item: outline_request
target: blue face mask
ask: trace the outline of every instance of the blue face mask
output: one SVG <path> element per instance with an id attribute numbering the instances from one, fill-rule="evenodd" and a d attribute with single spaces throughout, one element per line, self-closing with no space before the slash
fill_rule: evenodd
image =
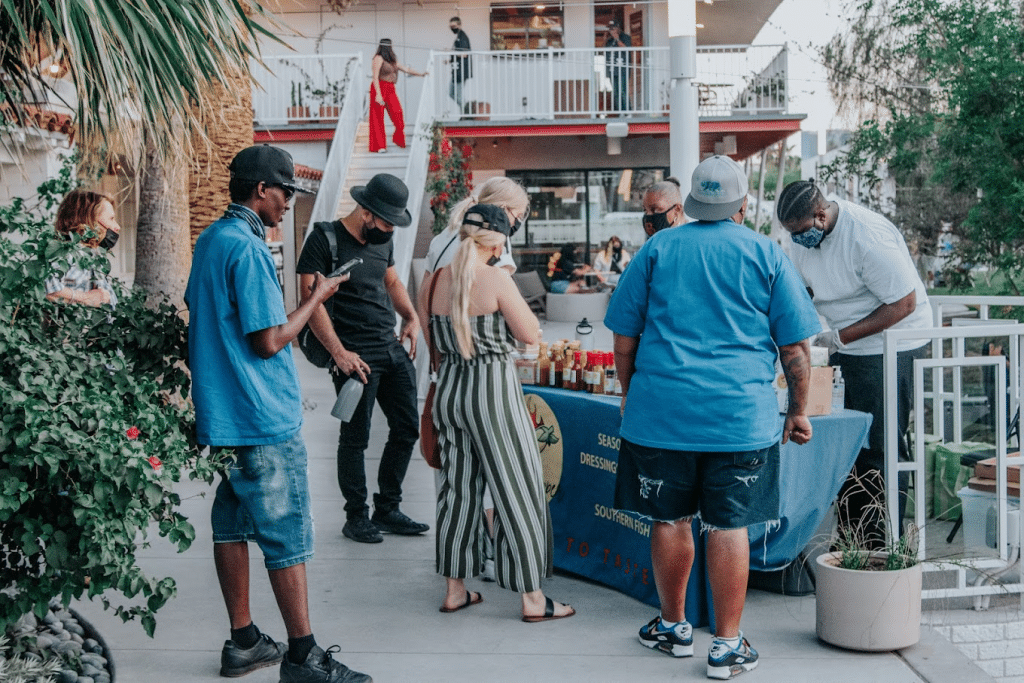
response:
<path id="1" fill-rule="evenodd" d="M 791 235 L 792 239 L 795 243 L 808 249 L 817 247 L 821 242 L 825 235 L 824 230 L 813 226 L 809 229 L 800 233 Z"/>

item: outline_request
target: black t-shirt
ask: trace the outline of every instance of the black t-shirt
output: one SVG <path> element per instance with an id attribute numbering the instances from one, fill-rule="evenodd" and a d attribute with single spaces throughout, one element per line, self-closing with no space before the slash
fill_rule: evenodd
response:
<path id="1" fill-rule="evenodd" d="M 360 244 L 339 221 L 333 221 L 338 247 L 337 266 L 355 257 L 363 258 L 363 263 L 350 270 L 350 279 L 340 285 L 337 292 L 326 305 L 331 316 L 336 334 L 346 349 L 357 351 L 376 349 L 395 340 L 394 330 L 397 320 L 393 304 L 384 286 L 384 278 L 387 268 L 394 265 L 392 241 L 382 245 Z M 319 228 L 315 228 L 304 244 L 296 269 L 298 274 L 330 273 L 334 264 L 327 238 Z"/>

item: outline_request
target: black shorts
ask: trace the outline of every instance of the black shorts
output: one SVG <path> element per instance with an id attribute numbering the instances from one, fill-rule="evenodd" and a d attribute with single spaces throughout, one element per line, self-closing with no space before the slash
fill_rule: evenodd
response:
<path id="1" fill-rule="evenodd" d="M 779 474 L 780 452 L 778 443 L 760 450 L 735 452 L 692 452 L 646 447 L 622 439 L 617 472 L 614 506 L 618 509 L 632 511 L 656 521 L 672 522 L 698 514 L 705 525 L 721 529 L 738 529 L 754 524 L 777 520 L 779 516 Z"/>

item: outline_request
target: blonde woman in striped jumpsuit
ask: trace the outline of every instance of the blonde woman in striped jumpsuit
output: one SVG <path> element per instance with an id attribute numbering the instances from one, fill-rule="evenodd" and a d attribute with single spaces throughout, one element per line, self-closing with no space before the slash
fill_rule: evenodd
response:
<path id="1" fill-rule="evenodd" d="M 573 608 L 545 597 L 540 587 L 541 579 L 552 574 L 552 534 L 536 438 L 509 353 L 508 334 L 529 345 L 540 340 L 539 324 L 506 270 L 488 264 L 502 254 L 509 228 L 505 211 L 492 205 L 477 205 L 468 210 L 462 226 L 461 241 L 452 264 L 432 274 L 423 284 L 419 299 L 420 318 L 426 336 L 432 331 L 440 360 L 433 416 L 440 431 L 441 459 L 441 487 L 438 495 L 436 556 L 438 572 L 446 577 L 447 585 L 441 612 L 453 612 L 482 602 L 481 594 L 467 590 L 463 579 L 477 575 L 482 567 L 482 494 L 484 481 L 492 493 L 494 504 L 495 577 L 499 586 L 522 593 L 522 620 L 534 622 L 573 616 Z M 431 310 L 427 311 L 430 288 L 435 288 Z"/>

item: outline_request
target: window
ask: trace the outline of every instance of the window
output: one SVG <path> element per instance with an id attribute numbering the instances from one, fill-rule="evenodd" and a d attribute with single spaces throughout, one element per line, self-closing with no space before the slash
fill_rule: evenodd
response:
<path id="1" fill-rule="evenodd" d="M 662 169 L 639 168 L 616 170 L 531 171 L 520 172 L 510 171 L 506 174 L 527 189 L 531 204 L 530 217 L 525 227 L 512 238 L 513 255 L 521 271 L 538 270 L 546 266 L 548 256 L 566 243 L 572 242 L 589 245 L 587 261 L 614 235 L 618 237 L 632 254 L 647 240 L 642 227 L 643 195 L 647 187 L 669 175 Z"/>
<path id="2" fill-rule="evenodd" d="M 504 4 L 491 5 L 491 50 L 526 50 L 554 48 L 564 47 L 563 32 L 563 13 L 561 7 L 548 7 L 544 5 Z"/>

